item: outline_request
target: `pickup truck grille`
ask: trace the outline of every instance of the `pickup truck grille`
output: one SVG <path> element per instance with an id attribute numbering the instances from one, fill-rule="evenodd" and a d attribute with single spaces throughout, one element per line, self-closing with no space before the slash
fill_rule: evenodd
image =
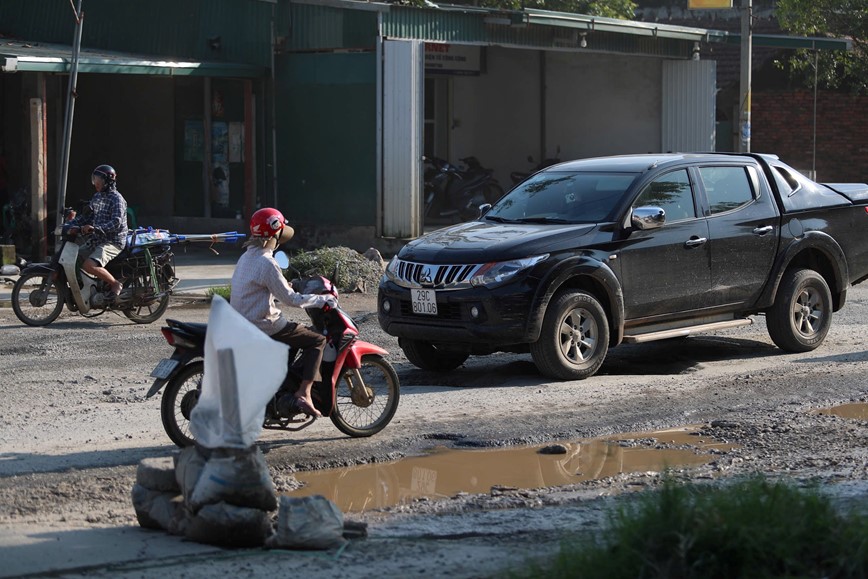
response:
<path id="1" fill-rule="evenodd" d="M 434 287 L 440 289 L 457 289 L 470 287 L 470 281 L 475 273 L 481 268 L 483 264 L 432 265 L 399 260 L 393 270 L 393 280 L 400 285 L 410 288 L 427 287 Z"/>

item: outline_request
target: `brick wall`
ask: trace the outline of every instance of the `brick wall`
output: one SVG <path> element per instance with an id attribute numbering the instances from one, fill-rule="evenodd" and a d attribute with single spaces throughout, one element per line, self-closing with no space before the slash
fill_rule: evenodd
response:
<path id="1" fill-rule="evenodd" d="M 820 90 L 817 97 L 816 159 L 817 180 L 829 182 L 857 182 L 868 183 L 868 97 Z M 813 90 L 797 91 L 770 91 L 754 92 L 752 100 L 752 118 L 751 151 L 777 154 L 784 162 L 807 173 L 813 166 Z"/>

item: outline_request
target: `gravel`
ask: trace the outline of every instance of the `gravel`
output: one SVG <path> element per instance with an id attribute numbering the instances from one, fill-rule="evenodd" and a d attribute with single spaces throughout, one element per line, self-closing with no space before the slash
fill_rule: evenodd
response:
<path id="1" fill-rule="evenodd" d="M 509 354 L 470 359 L 462 368 L 442 376 L 409 366 L 393 338 L 382 333 L 374 316 L 375 296 L 369 293 L 343 294 L 342 303 L 361 325 L 362 338 L 387 348 L 401 380 L 402 402 L 391 425 L 371 439 L 348 439 L 324 419 L 299 433 L 265 431 L 260 443 L 279 491 L 297 488 L 297 471 L 381 462 L 422 454 L 435 447 L 492 448 L 522 444 L 560 446 L 579 439 L 623 433 L 624 445 L 647 448 L 660 446 L 649 430 L 699 424 L 703 434 L 733 446 L 710 454 L 705 465 L 673 470 L 680 480 L 714 484 L 758 472 L 798 484 L 820 484 L 844 509 L 863 504 L 868 492 L 868 421 L 818 414 L 816 410 L 848 402 L 868 402 L 868 348 L 862 320 L 868 315 L 868 288 L 854 287 L 821 349 L 803 354 L 784 354 L 770 343 L 761 317 L 754 326 L 676 341 L 614 348 L 598 376 L 581 382 L 551 383 L 539 376 L 528 356 Z M 139 460 L 175 453 L 159 422 L 159 397 L 146 399 L 150 370 L 172 351 L 159 333 L 159 323 L 140 327 L 114 315 L 88 320 L 66 313 L 48 328 L 28 328 L 19 324 L 8 307 L 0 310 L 0 362 L 5 370 L 0 390 L 0 531 L 17 534 L 70 528 L 126 529 L 137 524 L 129 496 Z M 195 578 L 230 573 L 256 576 L 293 570 L 317 578 L 351 570 L 356 577 L 405 576 L 418 573 L 455 577 L 490 576 L 533 557 L 551 555 L 562 538 L 599 532 L 611 507 L 661 483 L 660 468 L 606 477 L 565 487 L 531 489 L 495 488 L 485 494 L 462 494 L 441 500 L 421 500 L 346 516 L 368 524 L 369 537 L 336 554 L 253 551 L 157 558 L 143 556 L 128 563 L 90 569 L 89 575 L 146 576 L 151 564 Z M 207 322 L 208 307 L 172 307 L 165 317 Z"/>

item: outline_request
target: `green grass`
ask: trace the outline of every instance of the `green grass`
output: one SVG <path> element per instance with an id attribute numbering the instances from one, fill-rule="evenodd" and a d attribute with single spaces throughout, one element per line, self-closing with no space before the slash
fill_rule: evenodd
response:
<path id="1" fill-rule="evenodd" d="M 682 485 L 668 479 L 661 489 L 636 498 L 612 513 L 609 529 L 594 541 L 563 543 L 555 560 L 531 562 L 525 569 L 511 573 L 510 577 L 556 578 L 680 578 L 684 579 L 818 577 L 841 578 L 868 577 L 868 517 L 863 513 L 842 514 L 816 488 L 802 489 L 756 476 L 724 487 Z"/>
<path id="2" fill-rule="evenodd" d="M 213 298 L 213 296 L 218 295 L 228 301 L 230 300 L 231 286 L 216 286 L 209 288 L 206 292 L 207 298 Z"/>

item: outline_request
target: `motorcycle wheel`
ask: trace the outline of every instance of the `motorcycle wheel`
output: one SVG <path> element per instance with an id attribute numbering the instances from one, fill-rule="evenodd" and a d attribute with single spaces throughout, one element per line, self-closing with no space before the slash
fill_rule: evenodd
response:
<path id="1" fill-rule="evenodd" d="M 198 400 L 201 390 L 204 373 L 204 362 L 196 361 L 186 366 L 166 384 L 161 401 L 161 419 L 165 430 L 171 440 L 178 446 L 183 448 L 194 444 L 194 438 L 189 428 L 190 422 L 190 415 Z"/>
<path id="2" fill-rule="evenodd" d="M 50 273 L 34 273 L 22 274 L 14 285 L 11 296 L 11 300 L 13 311 L 20 321 L 31 326 L 44 326 L 54 321 L 61 314 L 65 301 L 65 295 L 62 288 L 51 277 Z M 33 281 L 38 283 L 34 288 Z"/>
<path id="3" fill-rule="evenodd" d="M 381 431 L 391 420 L 396 412 L 399 400 L 399 387 L 398 376 L 391 364 L 377 353 L 362 356 L 361 367 L 358 371 L 364 383 L 360 383 L 354 369 L 344 368 L 335 389 L 335 405 L 330 417 L 335 426 L 343 433 L 352 437 L 368 437 Z"/>
<path id="4" fill-rule="evenodd" d="M 137 299 L 135 294 L 153 291 L 151 290 L 151 278 L 149 274 L 142 274 L 124 281 L 122 295 L 126 292 L 132 292 L 134 304 L 123 310 L 124 315 L 134 322 L 140 324 L 149 324 L 159 319 L 165 312 L 169 304 L 169 294 L 165 293 L 157 299 L 153 300 L 146 300 L 142 303 L 135 303 Z M 160 279 L 158 285 L 161 291 L 166 292 L 166 285 L 164 280 Z"/>

